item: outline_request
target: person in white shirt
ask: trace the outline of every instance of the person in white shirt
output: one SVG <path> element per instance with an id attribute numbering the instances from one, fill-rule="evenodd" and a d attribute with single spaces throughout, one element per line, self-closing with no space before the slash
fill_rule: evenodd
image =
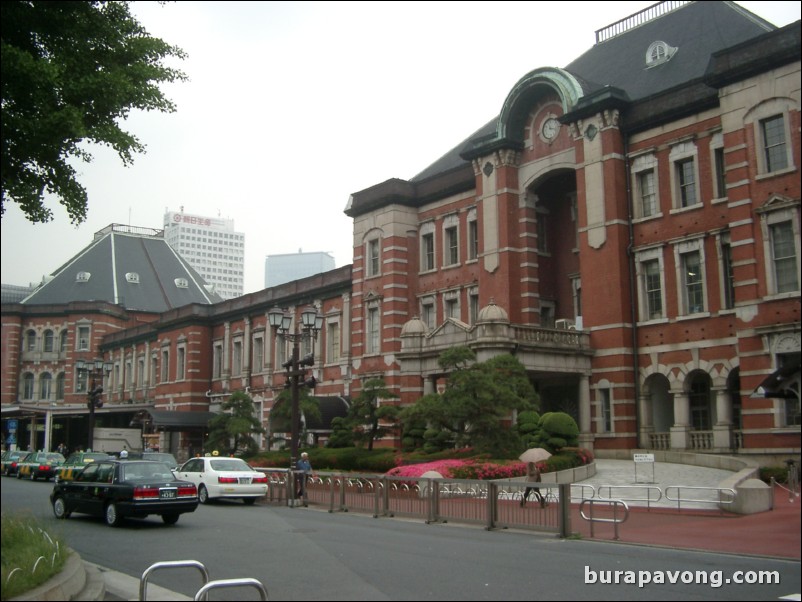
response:
<path id="1" fill-rule="evenodd" d="M 128 452 L 126 446 L 124 446 L 122 451 L 121 451 L 119 455 L 120 459 L 127 459 L 128 455 Z"/>

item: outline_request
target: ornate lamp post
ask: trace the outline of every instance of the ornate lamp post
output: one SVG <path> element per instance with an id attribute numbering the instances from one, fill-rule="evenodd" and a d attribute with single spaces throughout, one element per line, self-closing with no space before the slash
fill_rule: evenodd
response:
<path id="1" fill-rule="evenodd" d="M 291 359 L 282 364 L 286 371 L 292 394 L 291 417 L 291 469 L 295 468 L 298 455 L 300 418 L 299 403 L 299 388 L 303 385 L 314 387 L 314 378 L 302 382 L 306 369 L 314 364 L 314 354 L 312 353 L 300 359 L 300 343 L 305 339 L 316 340 L 322 325 L 323 319 L 314 307 L 306 307 L 301 314 L 301 328 L 296 322 L 294 332 L 290 332 L 293 321 L 290 314 L 274 306 L 268 313 L 269 324 L 277 330 L 277 336 L 281 336 L 293 343 Z"/>
<path id="2" fill-rule="evenodd" d="M 88 389 L 87 398 L 87 406 L 89 410 L 89 417 L 87 447 L 87 451 L 93 450 L 93 443 L 95 419 L 95 409 L 102 407 L 103 403 L 102 396 L 103 390 L 102 379 L 110 373 L 113 366 L 112 362 L 105 362 L 101 359 L 96 359 L 90 362 L 80 359 L 76 361 L 76 368 L 79 373 L 87 373 L 91 380 L 91 385 Z M 99 384 L 97 378 L 101 379 Z"/>

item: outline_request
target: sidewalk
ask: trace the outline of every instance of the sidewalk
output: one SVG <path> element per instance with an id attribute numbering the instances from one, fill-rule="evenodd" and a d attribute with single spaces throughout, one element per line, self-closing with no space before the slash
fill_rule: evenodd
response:
<path id="1" fill-rule="evenodd" d="M 796 497 L 789 501 L 789 491 L 775 485 L 773 510 L 745 516 L 722 511 L 710 504 L 685 504 L 680 512 L 676 507 L 676 502 L 661 500 L 647 509 L 645 503 L 631 502 L 628 520 L 618 526 L 619 542 L 684 549 L 796 559 L 801 558 L 802 498 Z M 732 475 L 729 471 L 667 463 L 656 463 L 654 467 L 654 485 L 660 487 L 663 492 L 671 485 L 715 487 L 725 478 Z M 586 485 L 601 486 L 632 486 L 651 479 L 651 468 L 635 473 L 633 461 L 615 460 L 597 460 L 597 475 L 581 483 Z M 572 531 L 590 540 L 590 523 L 580 517 L 578 503 L 572 506 Z M 607 523 L 595 523 L 593 540 L 613 541 L 615 536 L 614 525 Z M 632 491 L 612 489 L 612 497 L 623 496 Z M 643 492 L 631 496 L 646 497 Z"/>

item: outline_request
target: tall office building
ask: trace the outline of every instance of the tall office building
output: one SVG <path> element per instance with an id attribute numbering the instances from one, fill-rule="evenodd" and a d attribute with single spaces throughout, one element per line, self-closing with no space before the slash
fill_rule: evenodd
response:
<path id="1" fill-rule="evenodd" d="M 303 252 L 299 249 L 298 253 L 267 255 L 265 262 L 265 287 L 268 288 L 309 276 L 315 275 L 335 269 L 335 261 L 333 256 L 326 252 Z"/>
<path id="2" fill-rule="evenodd" d="M 214 285 L 214 291 L 225 300 L 242 295 L 244 291 L 244 260 L 245 238 L 244 233 L 234 231 L 234 220 L 217 217 L 207 217 L 185 213 L 182 206 L 181 211 L 164 213 L 164 236 L 167 243 L 183 257 L 204 279 L 209 284 Z"/>

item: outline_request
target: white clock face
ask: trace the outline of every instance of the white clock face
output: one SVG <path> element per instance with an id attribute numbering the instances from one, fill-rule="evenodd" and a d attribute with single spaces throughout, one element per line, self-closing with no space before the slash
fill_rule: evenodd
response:
<path id="1" fill-rule="evenodd" d="M 554 139 L 557 135 L 560 127 L 560 123 L 554 118 L 552 117 L 545 120 L 542 126 L 541 131 L 542 135 L 545 139 L 550 141 Z"/>

